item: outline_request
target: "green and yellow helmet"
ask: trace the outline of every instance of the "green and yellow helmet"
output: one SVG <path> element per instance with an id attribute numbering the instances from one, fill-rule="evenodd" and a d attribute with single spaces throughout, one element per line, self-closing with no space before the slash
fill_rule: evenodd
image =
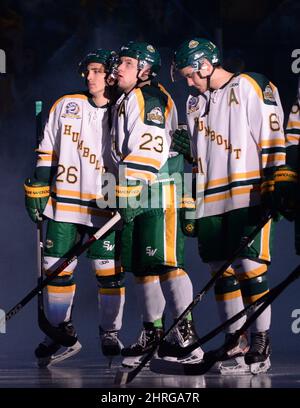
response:
<path id="1" fill-rule="evenodd" d="M 79 72 L 84 78 L 88 65 L 93 62 L 98 63 L 100 63 L 104 65 L 106 72 L 110 72 L 112 64 L 113 64 L 116 57 L 116 53 L 113 51 L 99 48 L 87 54 L 83 60 L 79 63 Z"/>
<path id="2" fill-rule="evenodd" d="M 144 68 L 146 64 L 150 64 L 150 73 L 152 76 L 156 76 L 160 69 L 161 65 L 161 59 L 159 51 L 154 47 L 150 44 L 145 42 L 138 42 L 130 41 L 129 43 L 121 47 L 119 53 L 119 57 L 127 56 L 138 60 L 138 68 L 139 70 Z"/>
<path id="3" fill-rule="evenodd" d="M 188 40 L 182 43 L 177 50 L 174 55 L 174 59 L 172 65 L 172 78 L 174 77 L 173 75 L 174 71 L 182 69 L 188 66 L 194 67 L 194 71 L 199 71 L 203 63 L 204 59 L 207 59 L 213 66 L 217 66 L 221 64 L 221 59 L 220 52 L 216 45 L 206 39 L 197 37 L 190 40 Z"/>

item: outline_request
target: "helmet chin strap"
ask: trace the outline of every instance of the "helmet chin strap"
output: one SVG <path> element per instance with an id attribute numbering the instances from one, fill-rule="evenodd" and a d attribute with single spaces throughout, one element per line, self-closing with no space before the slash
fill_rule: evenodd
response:
<path id="1" fill-rule="evenodd" d="M 211 73 L 212 74 L 206 75 L 208 76 L 203 76 L 200 71 L 201 70 L 197 71 L 198 76 L 202 79 L 206 79 L 207 83 L 207 90 L 212 91 L 212 89 L 210 85 L 211 80 L 211 76 L 212 76 L 214 72 L 216 67 L 214 66 L 213 65 L 213 69 Z"/>

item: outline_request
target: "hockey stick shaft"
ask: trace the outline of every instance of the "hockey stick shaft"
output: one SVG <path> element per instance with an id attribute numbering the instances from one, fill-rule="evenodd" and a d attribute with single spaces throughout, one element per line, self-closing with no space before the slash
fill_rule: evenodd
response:
<path id="1" fill-rule="evenodd" d="M 37 223 L 37 269 L 38 285 L 41 285 L 42 280 L 43 260 L 43 221 L 39 220 Z M 37 150 L 41 138 L 42 126 L 42 101 L 38 100 L 35 103 L 35 118 L 36 130 L 35 147 Z M 38 314 L 40 317 L 40 313 L 43 313 L 43 294 L 42 289 L 38 292 Z"/>
<path id="2" fill-rule="evenodd" d="M 259 306 L 263 303 L 269 301 L 274 292 L 275 292 L 279 289 L 281 284 L 279 284 L 273 288 L 267 293 L 255 301 L 248 305 L 242 310 L 233 316 L 229 319 L 219 325 L 204 336 L 200 338 L 194 343 L 186 347 L 182 348 L 179 352 L 177 351 L 176 355 L 181 358 L 185 357 L 197 348 L 201 346 L 209 341 L 220 333 L 229 326 L 249 313 L 255 308 Z"/>
<path id="3" fill-rule="evenodd" d="M 48 276 L 41 282 L 41 285 L 37 286 L 33 289 L 19 302 L 11 309 L 10 309 L 6 315 L 6 321 L 10 320 L 14 316 L 35 296 L 37 295 L 39 291 L 50 283 L 61 272 L 76 259 L 97 240 L 99 239 L 117 223 L 121 218 L 120 214 L 116 213 L 110 220 L 93 235 L 88 239 L 85 243 L 76 245 L 68 254 L 67 258 Z"/>
<path id="4" fill-rule="evenodd" d="M 291 274 L 275 287 L 266 295 L 268 295 L 257 310 L 250 316 L 248 318 L 241 328 L 236 331 L 229 341 L 225 342 L 223 345 L 213 352 L 209 353 L 209 357 L 198 364 L 193 365 L 189 364 L 184 365 L 184 373 L 194 375 L 200 375 L 204 374 L 218 361 L 222 358 L 227 351 L 234 347 L 240 336 L 243 333 L 248 329 L 263 312 L 286 288 L 300 276 L 300 264 L 291 273 Z"/>
<path id="5" fill-rule="evenodd" d="M 250 246 L 256 236 L 262 229 L 271 219 L 272 215 L 269 213 L 264 216 L 260 222 L 247 237 L 243 237 L 242 241 L 237 249 L 214 275 L 208 282 L 201 291 L 197 294 L 193 300 L 181 314 L 173 323 L 160 339 L 154 346 L 152 350 L 144 357 L 139 365 L 131 371 L 122 373 L 122 372 L 117 373 L 115 379 L 115 383 L 120 384 L 125 384 L 131 382 L 147 363 L 152 357 L 162 342 L 168 335 L 202 299 L 203 297 L 208 291 L 215 283 L 218 278 L 230 267 L 233 262 L 241 253 L 247 246 Z"/>

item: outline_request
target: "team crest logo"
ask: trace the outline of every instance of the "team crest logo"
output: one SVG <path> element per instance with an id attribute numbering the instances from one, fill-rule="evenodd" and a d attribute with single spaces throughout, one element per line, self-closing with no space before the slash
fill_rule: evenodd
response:
<path id="1" fill-rule="evenodd" d="M 81 118 L 80 117 L 78 114 L 80 110 L 80 109 L 79 105 L 75 102 L 70 102 L 66 105 L 65 109 L 65 113 L 61 116 L 64 117 L 77 118 Z"/>
<path id="2" fill-rule="evenodd" d="M 47 239 L 46 242 L 45 246 L 49 249 L 53 247 L 54 245 L 53 241 L 49 239 Z"/>
<path id="3" fill-rule="evenodd" d="M 188 233 L 192 233 L 194 230 L 194 225 L 192 224 L 187 224 L 185 227 L 185 228 Z"/>
<path id="4" fill-rule="evenodd" d="M 191 49 L 192 49 L 198 46 L 199 44 L 199 42 L 194 40 L 191 40 L 189 43 L 188 47 Z"/>
<path id="5" fill-rule="evenodd" d="M 154 107 L 147 115 L 147 120 L 156 124 L 162 124 L 164 123 L 164 119 L 163 114 L 160 108 L 161 107 Z"/>
<path id="6" fill-rule="evenodd" d="M 198 102 L 198 97 L 196 97 L 192 96 L 188 101 L 188 106 L 187 110 L 189 114 L 190 113 L 197 111 L 199 109 Z"/>
<path id="7" fill-rule="evenodd" d="M 147 48 L 148 51 L 152 53 L 156 52 L 155 51 L 154 47 L 152 45 L 148 45 Z"/>
<path id="8" fill-rule="evenodd" d="M 274 95 L 272 89 L 270 85 L 267 85 L 265 88 L 264 92 L 263 90 L 264 99 L 272 102 L 276 102 L 275 101 Z"/>

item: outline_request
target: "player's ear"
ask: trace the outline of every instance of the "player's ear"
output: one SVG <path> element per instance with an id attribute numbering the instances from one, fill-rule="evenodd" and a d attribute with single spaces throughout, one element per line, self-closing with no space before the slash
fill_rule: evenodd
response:
<path id="1" fill-rule="evenodd" d="M 150 77 L 151 69 L 151 67 L 147 64 L 148 65 L 141 70 L 139 75 L 140 79 L 144 80 Z"/>
<path id="2" fill-rule="evenodd" d="M 201 66 L 200 71 L 203 76 L 207 76 L 211 74 L 213 71 L 213 67 L 211 63 L 206 58 Z"/>

